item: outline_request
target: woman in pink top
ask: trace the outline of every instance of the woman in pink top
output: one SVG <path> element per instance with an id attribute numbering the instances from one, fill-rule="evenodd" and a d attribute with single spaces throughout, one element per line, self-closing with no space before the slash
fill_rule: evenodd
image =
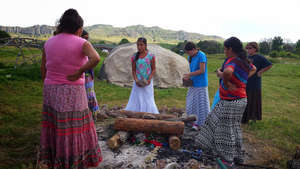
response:
<path id="1" fill-rule="evenodd" d="M 44 98 L 42 118 L 42 124 L 39 159 L 39 164 L 44 164 L 51 168 L 79 168 L 96 167 L 102 161 L 101 151 L 97 141 L 97 137 L 91 111 L 89 111 L 84 84 L 84 72 L 96 66 L 100 59 L 98 54 L 89 42 L 84 39 L 80 38 L 82 32 L 83 20 L 75 9 L 68 9 L 62 16 L 59 21 L 56 32 L 57 34 L 48 40 L 45 44 L 41 67 L 42 77 L 44 84 L 44 89 L 43 94 Z"/>

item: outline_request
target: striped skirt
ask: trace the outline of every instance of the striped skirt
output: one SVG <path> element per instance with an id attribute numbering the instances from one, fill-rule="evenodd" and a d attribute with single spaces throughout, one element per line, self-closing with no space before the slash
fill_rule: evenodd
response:
<path id="1" fill-rule="evenodd" d="M 209 114 L 210 110 L 210 104 L 208 91 L 208 87 L 189 87 L 186 99 L 186 109 L 187 115 L 196 115 L 197 117 L 196 125 L 203 125 L 208 114 Z"/>
<path id="2" fill-rule="evenodd" d="M 212 111 L 208 116 L 204 125 L 200 127 L 198 135 L 196 137 L 196 143 L 200 145 L 202 149 L 206 150 L 210 150 L 211 152 L 229 162 L 233 162 L 235 159 L 240 161 L 243 160 L 243 155 L 244 153 L 242 149 L 242 137 L 241 122 L 242 116 L 247 104 L 247 98 L 236 100 L 230 101 L 224 100 L 220 100 Z"/>
<path id="3" fill-rule="evenodd" d="M 91 112 L 89 111 L 87 101 L 85 89 L 84 85 L 44 85 L 44 102 L 43 106 L 41 136 L 40 141 L 39 164 L 42 165 L 46 165 L 50 168 L 79 168 L 96 167 L 102 160 L 101 151 L 97 140 L 97 136 Z"/>

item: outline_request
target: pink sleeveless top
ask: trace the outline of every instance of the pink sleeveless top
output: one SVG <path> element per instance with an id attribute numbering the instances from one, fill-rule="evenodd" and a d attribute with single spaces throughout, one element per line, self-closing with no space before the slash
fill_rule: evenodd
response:
<path id="1" fill-rule="evenodd" d="M 84 84 L 84 73 L 78 80 L 73 82 L 68 80 L 66 76 L 74 73 L 83 65 L 89 60 L 83 53 L 82 49 L 84 44 L 86 40 L 75 35 L 65 33 L 61 33 L 52 37 L 46 42 L 44 46 L 46 57 L 46 67 L 47 71 L 45 80 L 43 84 L 64 84 L 79 85 Z"/>

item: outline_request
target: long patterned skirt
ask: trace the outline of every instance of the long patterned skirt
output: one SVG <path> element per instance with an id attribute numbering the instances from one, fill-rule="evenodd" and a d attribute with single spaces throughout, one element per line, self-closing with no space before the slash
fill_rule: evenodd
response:
<path id="1" fill-rule="evenodd" d="M 210 104 L 208 91 L 208 87 L 189 87 L 186 99 L 186 109 L 187 115 L 196 115 L 197 117 L 196 125 L 203 125 L 207 116 L 210 112 Z"/>
<path id="2" fill-rule="evenodd" d="M 63 168 L 67 169 L 72 168 L 79 168 L 96 167 L 102 160 L 101 151 L 97 140 L 97 136 L 91 112 L 89 111 L 87 102 L 85 89 L 84 85 L 44 85 L 44 100 L 42 117 L 39 161 L 40 164 L 45 164 L 50 168 Z"/>
<path id="3" fill-rule="evenodd" d="M 202 149 L 211 151 L 214 154 L 220 157 L 229 162 L 233 162 L 235 160 L 239 160 L 239 161 L 243 160 L 243 155 L 244 153 L 242 149 L 242 137 L 241 122 L 242 116 L 247 104 L 247 98 L 236 100 L 230 101 L 224 100 L 220 100 L 207 118 L 204 125 L 200 127 L 199 132 L 197 136 L 195 141 L 200 145 Z"/>
<path id="4" fill-rule="evenodd" d="M 93 115 L 94 122 L 95 121 L 97 120 L 97 115 L 100 111 L 98 103 L 96 98 L 96 94 L 94 88 L 94 74 L 93 70 L 89 70 L 85 72 L 85 85 L 86 93 L 88 101 L 88 106 Z"/>

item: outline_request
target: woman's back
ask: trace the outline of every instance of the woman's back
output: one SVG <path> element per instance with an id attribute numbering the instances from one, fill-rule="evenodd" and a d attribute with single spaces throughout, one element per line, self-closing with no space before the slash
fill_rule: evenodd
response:
<path id="1" fill-rule="evenodd" d="M 83 65 L 88 61 L 87 57 L 83 55 L 82 49 L 83 45 L 86 41 L 86 40 L 75 35 L 66 33 L 61 33 L 51 38 L 45 43 L 46 65 L 47 73 L 46 75 L 45 84 L 84 84 L 84 74 L 80 78 L 74 82 L 67 80 L 67 76 L 74 73 Z"/>

